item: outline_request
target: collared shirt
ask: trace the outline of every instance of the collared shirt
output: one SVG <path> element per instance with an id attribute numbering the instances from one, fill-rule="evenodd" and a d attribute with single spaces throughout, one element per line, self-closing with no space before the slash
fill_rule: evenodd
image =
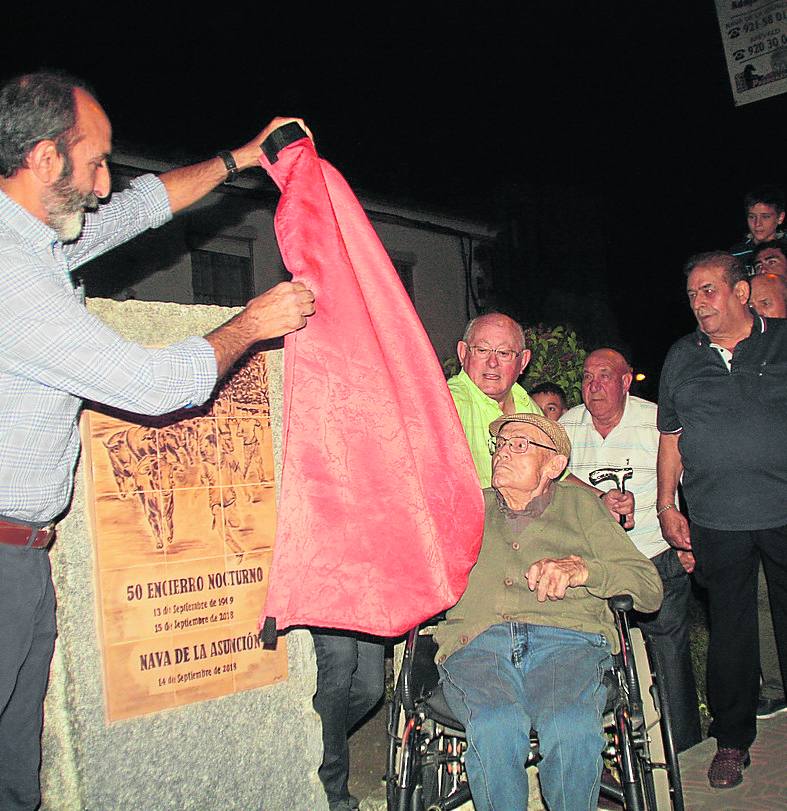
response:
<path id="1" fill-rule="evenodd" d="M 603 438 L 593 424 L 592 416 L 584 405 L 576 406 L 564 414 L 559 421 L 567 431 L 572 447 L 569 469 L 580 479 L 590 482 L 589 474 L 596 469 L 607 467 L 632 467 L 633 475 L 624 485 L 635 497 L 635 526 L 627 533 L 642 554 L 652 558 L 668 549 L 669 545 L 663 538 L 656 512 L 657 488 L 657 461 L 659 434 L 656 424 L 657 404 L 627 394 L 621 421 Z M 612 481 L 598 485 L 601 490 L 611 490 L 615 485 Z"/>
<path id="2" fill-rule="evenodd" d="M 129 190 L 113 195 L 112 200 L 87 215 L 82 235 L 75 243 L 62 244 L 53 230 L 0 191 L 0 515 L 31 523 L 50 521 L 60 514 L 69 502 L 80 445 L 77 420 L 83 398 L 138 413 L 157 414 L 206 401 L 216 383 L 215 353 L 203 338 L 191 338 L 165 349 L 151 350 L 126 340 L 85 309 L 81 291 L 74 289 L 70 271 L 151 227 L 158 227 L 171 218 L 167 192 L 159 180 L 149 175 L 133 181 Z"/>
<path id="3" fill-rule="evenodd" d="M 499 510 L 517 524 L 517 527 L 523 529 L 531 522 L 540 517 L 552 501 L 554 490 L 554 483 L 549 483 L 544 492 L 538 496 L 533 497 L 527 505 L 521 510 L 515 510 L 508 505 L 500 492 L 495 490 Z"/>
<path id="4" fill-rule="evenodd" d="M 680 434 L 678 445 L 684 469 L 683 484 L 692 520 L 703 527 L 726 530 L 752 530 L 773 528 L 787 524 L 787 320 L 755 317 L 750 335 L 735 346 L 729 367 L 708 336 L 699 330 L 678 340 L 670 349 L 664 364 L 659 390 L 658 427 L 662 433 Z"/>
<path id="5" fill-rule="evenodd" d="M 482 488 L 491 487 L 491 458 L 489 450 L 489 425 L 504 413 L 498 402 L 489 397 L 477 387 L 463 369 L 458 374 L 448 379 L 448 385 L 468 442 Z M 511 390 L 515 413 L 531 413 L 542 414 L 541 409 L 521 386 L 515 383 Z"/>
<path id="6" fill-rule="evenodd" d="M 731 371 L 732 357 L 732 351 L 718 344 L 711 342 L 710 346 L 714 349 L 718 351 L 726 366 L 729 372 Z"/>

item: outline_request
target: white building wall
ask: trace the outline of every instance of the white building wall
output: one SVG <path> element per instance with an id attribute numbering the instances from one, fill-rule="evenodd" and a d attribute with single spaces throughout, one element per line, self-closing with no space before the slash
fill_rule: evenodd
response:
<path id="1" fill-rule="evenodd" d="M 454 354 L 456 342 L 462 335 L 467 318 L 465 299 L 465 271 L 459 237 L 383 223 L 375 226 L 380 238 L 389 254 L 395 259 L 398 253 L 414 255 L 413 274 L 414 302 L 419 316 L 441 362 L 447 357 Z"/>
<path id="2" fill-rule="evenodd" d="M 231 254 L 252 255 L 254 275 L 254 291 L 257 295 L 290 276 L 283 265 L 275 239 L 273 219 L 276 196 L 260 191 L 261 180 L 246 181 L 242 191 L 222 187 L 160 229 L 148 233 L 86 266 L 79 272 L 86 280 L 88 295 L 183 303 L 192 303 L 194 299 L 190 250 L 197 248 Z M 462 248 L 469 249 L 470 240 L 493 240 L 494 232 L 483 224 L 453 220 L 432 212 L 426 213 L 384 203 L 362 201 L 381 240 L 394 261 L 403 261 L 411 265 L 414 304 L 440 360 L 452 356 L 468 317 L 465 258 Z M 139 166 L 125 156 L 124 175 L 135 176 L 151 166 L 135 170 L 128 166 Z M 477 314 L 471 305 L 470 318 Z"/>

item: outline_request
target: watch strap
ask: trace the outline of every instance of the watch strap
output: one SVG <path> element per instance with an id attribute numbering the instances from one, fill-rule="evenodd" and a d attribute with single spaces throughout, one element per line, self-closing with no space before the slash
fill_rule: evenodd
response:
<path id="1" fill-rule="evenodd" d="M 237 165 L 231 152 L 227 150 L 222 150 L 217 153 L 217 155 L 223 162 L 227 170 L 227 175 L 223 183 L 231 183 L 239 173 Z"/>

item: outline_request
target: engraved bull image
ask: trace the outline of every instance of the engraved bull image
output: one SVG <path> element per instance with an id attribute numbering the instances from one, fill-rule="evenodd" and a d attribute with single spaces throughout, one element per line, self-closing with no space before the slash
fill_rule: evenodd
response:
<path id="1" fill-rule="evenodd" d="M 115 433 L 103 443 L 108 454 L 120 498 L 126 499 L 134 495 L 138 497 L 149 525 L 154 535 L 156 549 L 161 550 L 174 540 L 174 495 L 169 482 L 169 489 L 165 489 L 162 480 L 156 428 L 144 426 L 134 426 Z"/>

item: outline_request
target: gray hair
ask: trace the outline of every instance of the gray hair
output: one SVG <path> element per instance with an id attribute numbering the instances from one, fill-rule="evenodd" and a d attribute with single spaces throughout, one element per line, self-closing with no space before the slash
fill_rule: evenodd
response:
<path id="1" fill-rule="evenodd" d="M 24 165 L 30 151 L 41 141 L 50 140 L 54 141 L 60 154 L 67 155 L 76 137 L 76 110 L 74 90 L 80 88 L 94 95 L 85 83 L 64 73 L 42 71 L 16 77 L 5 82 L 0 89 L 0 173 L 4 177 L 10 177 Z"/>
<path id="2" fill-rule="evenodd" d="M 712 266 L 723 268 L 725 279 L 731 289 L 738 281 L 748 281 L 748 274 L 742 261 L 737 257 L 727 252 L 719 250 L 695 254 L 690 257 L 684 267 L 684 272 L 687 278 L 694 269 L 701 266 L 706 267 Z"/>
<path id="3" fill-rule="evenodd" d="M 467 323 L 463 336 L 462 341 L 468 344 L 475 328 L 480 321 L 496 317 L 500 318 L 504 318 L 511 322 L 518 336 L 520 345 L 520 350 L 526 349 L 526 343 L 524 330 L 520 323 L 509 316 L 497 311 L 493 311 L 475 317 Z"/>

